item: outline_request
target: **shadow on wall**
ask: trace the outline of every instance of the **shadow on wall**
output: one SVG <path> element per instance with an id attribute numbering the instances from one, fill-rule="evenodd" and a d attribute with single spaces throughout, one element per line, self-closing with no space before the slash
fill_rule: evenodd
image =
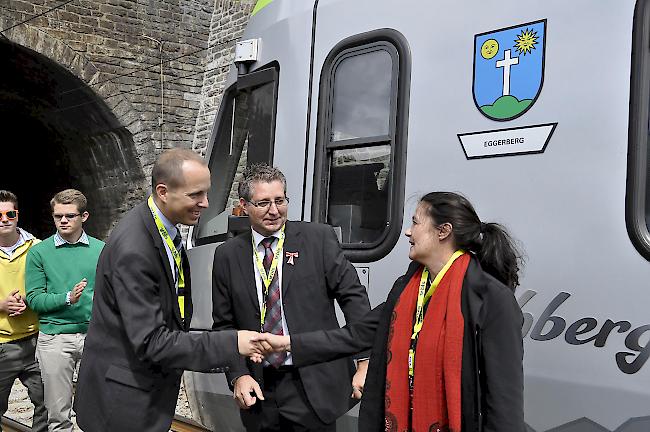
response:
<path id="1" fill-rule="evenodd" d="M 121 214 L 143 198 L 147 190 L 146 179 L 135 149 L 132 135 L 117 119 L 102 99 L 98 97 L 88 85 L 48 58 L 27 48 L 0 39 L 0 56 L 3 60 L 0 70 L 0 132 L 3 136 L 0 188 L 13 191 L 19 197 L 20 225 L 42 239 L 55 232 L 48 201 L 56 192 L 68 188 L 80 189 L 87 197 L 91 216 L 85 226 L 89 234 L 104 239 Z"/>

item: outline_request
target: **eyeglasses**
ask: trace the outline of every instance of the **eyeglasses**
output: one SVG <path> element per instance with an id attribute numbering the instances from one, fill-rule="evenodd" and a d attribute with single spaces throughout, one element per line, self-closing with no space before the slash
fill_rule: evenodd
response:
<path id="1" fill-rule="evenodd" d="M 72 213 L 68 214 L 53 214 L 53 218 L 58 221 L 62 220 L 64 217 L 68 220 L 70 220 L 76 218 L 76 217 L 81 215 L 81 213 Z"/>
<path id="2" fill-rule="evenodd" d="M 9 220 L 15 220 L 18 216 L 18 210 L 9 210 L 7 211 L 0 211 L 0 217 L 1 219 L 4 215 Z"/>
<path id="3" fill-rule="evenodd" d="M 273 200 L 264 200 L 256 201 L 248 200 L 247 202 L 259 209 L 264 210 L 268 210 L 273 202 L 278 208 L 286 206 L 289 202 L 289 197 L 283 198 L 277 198 Z"/>

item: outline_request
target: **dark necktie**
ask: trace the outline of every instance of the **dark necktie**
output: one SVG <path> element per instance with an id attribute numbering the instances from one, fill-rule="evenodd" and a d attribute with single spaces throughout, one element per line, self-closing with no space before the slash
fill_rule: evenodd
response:
<path id="1" fill-rule="evenodd" d="M 268 289 L 268 293 L 266 301 L 266 310 L 265 321 L 262 329 L 266 332 L 283 336 L 281 303 L 280 298 L 280 290 L 278 278 L 277 267 L 271 283 Z M 264 248 L 264 257 L 263 264 L 268 277 L 274 257 L 272 247 L 275 237 L 267 237 L 261 243 Z M 286 359 L 287 353 L 275 353 L 266 357 L 266 362 L 276 368 L 282 365 Z"/>
<path id="2" fill-rule="evenodd" d="M 180 231 L 181 230 L 178 230 L 176 235 L 173 240 L 173 243 L 177 250 L 180 252 L 182 248 L 182 237 Z"/>
<path id="3" fill-rule="evenodd" d="M 178 287 L 179 281 L 179 270 L 176 265 L 174 260 L 173 270 L 174 269 L 175 278 L 177 290 L 177 296 L 184 296 L 185 292 L 184 287 L 182 288 Z M 176 235 L 173 240 L 173 244 L 178 252 L 181 253 L 182 249 L 182 237 L 179 229 Z"/>

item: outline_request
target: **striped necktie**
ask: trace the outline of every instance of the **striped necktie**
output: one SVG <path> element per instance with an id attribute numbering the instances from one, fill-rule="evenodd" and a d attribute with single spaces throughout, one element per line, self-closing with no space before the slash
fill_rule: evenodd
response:
<path id="1" fill-rule="evenodd" d="M 268 289 L 268 294 L 266 300 L 266 314 L 263 329 L 266 332 L 278 335 L 283 335 L 281 302 L 280 299 L 280 289 L 277 270 Z M 263 263 L 265 270 L 268 276 L 274 257 L 272 247 L 275 237 L 269 237 L 264 239 L 261 243 L 264 248 L 264 259 Z M 283 364 L 288 354 L 284 353 L 274 353 L 266 357 L 265 363 L 277 368 Z"/>

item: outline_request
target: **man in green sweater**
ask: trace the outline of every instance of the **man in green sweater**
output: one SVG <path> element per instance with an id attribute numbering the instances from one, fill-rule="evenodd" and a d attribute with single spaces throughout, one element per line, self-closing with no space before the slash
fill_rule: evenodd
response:
<path id="1" fill-rule="evenodd" d="M 68 189 L 56 194 L 50 202 L 57 233 L 31 248 L 27 256 L 26 273 L 26 296 L 28 305 L 39 315 L 40 329 L 37 346 L 37 356 L 42 374 L 45 396 L 45 404 L 48 412 L 50 431 L 73 431 L 71 419 L 73 386 L 73 373 L 83 351 L 84 341 L 91 315 L 96 267 L 104 242 L 87 235 L 82 228 L 89 215 L 86 197 L 78 190 Z"/>

